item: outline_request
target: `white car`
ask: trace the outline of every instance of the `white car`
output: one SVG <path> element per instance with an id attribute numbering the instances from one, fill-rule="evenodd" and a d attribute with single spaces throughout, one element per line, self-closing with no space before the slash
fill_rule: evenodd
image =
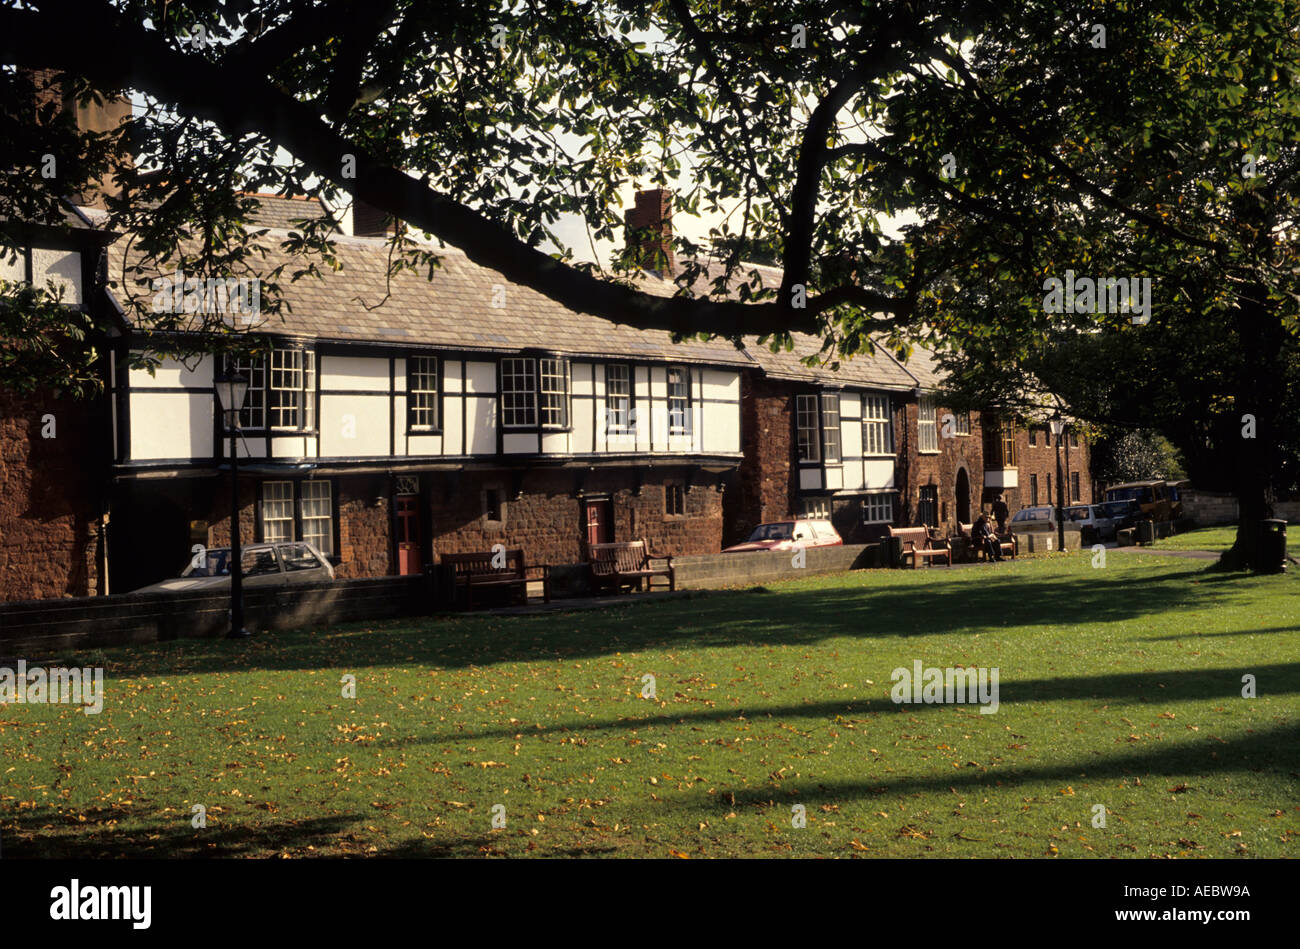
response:
<path id="1" fill-rule="evenodd" d="M 259 588 L 335 579 L 334 568 L 319 550 L 308 542 L 286 542 L 267 544 L 252 544 L 241 547 L 242 581 L 246 588 Z M 195 557 L 178 578 L 163 581 L 133 591 L 139 593 L 177 592 L 228 590 L 230 586 L 230 547 L 208 549 Z"/>

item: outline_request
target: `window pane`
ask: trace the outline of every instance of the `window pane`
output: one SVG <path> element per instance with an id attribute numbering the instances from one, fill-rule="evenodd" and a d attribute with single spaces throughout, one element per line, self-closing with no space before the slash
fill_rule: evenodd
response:
<path id="1" fill-rule="evenodd" d="M 818 427 L 818 401 L 815 395 L 798 395 L 797 402 L 798 457 L 800 461 L 815 462 L 820 458 L 820 451 Z"/>
<path id="2" fill-rule="evenodd" d="M 300 516 L 302 527 L 302 540 L 312 544 L 323 553 L 330 555 L 333 551 L 333 538 L 331 508 L 331 484 L 327 481 L 307 481 L 300 484 Z"/>
<path id="3" fill-rule="evenodd" d="M 836 463 L 840 461 L 840 436 L 839 395 L 834 393 L 822 394 L 821 401 L 822 415 L 823 457 L 827 463 Z"/>
<path id="4" fill-rule="evenodd" d="M 556 359 L 541 359 L 540 364 L 541 402 L 541 421 L 544 426 L 562 428 L 567 426 L 568 418 L 568 366 L 566 360 Z"/>
<path id="5" fill-rule="evenodd" d="M 669 435 L 691 434 L 689 376 L 684 368 L 673 368 L 668 370 Z"/>
<path id="6" fill-rule="evenodd" d="M 286 571 L 296 571 L 319 568 L 321 565 L 313 553 L 305 545 L 297 544 L 280 549 L 281 561 Z"/>
<path id="7" fill-rule="evenodd" d="M 863 436 L 864 454 L 869 455 L 884 455 L 893 453 L 892 422 L 888 396 L 865 396 L 863 400 Z"/>
<path id="8" fill-rule="evenodd" d="M 894 519 L 892 494 L 879 494 L 869 496 L 861 501 L 862 519 L 863 523 L 892 523 Z"/>
<path id="9" fill-rule="evenodd" d="M 263 430 L 266 424 L 266 361 L 264 356 L 246 356 L 232 360 L 231 367 L 246 378 L 249 384 L 240 416 L 240 425 L 242 429 Z"/>
<path id="10" fill-rule="evenodd" d="M 304 381 L 303 354 L 300 350 L 281 350 L 271 352 L 270 391 L 270 420 L 272 429 L 300 429 L 303 418 L 301 413 Z"/>
<path id="11" fill-rule="evenodd" d="M 408 415 L 410 429 L 433 430 L 438 427 L 438 406 L 437 359 L 432 357 L 412 357 L 407 362 Z"/>
<path id="12" fill-rule="evenodd" d="M 924 451 L 938 451 L 936 415 L 937 407 L 933 396 L 922 396 L 919 401 L 918 422 L 918 430 L 919 450 Z"/>
<path id="13" fill-rule="evenodd" d="M 293 483 L 287 481 L 263 482 L 262 489 L 262 538 L 267 543 L 287 542 L 293 540 Z"/>
<path id="14" fill-rule="evenodd" d="M 626 434 L 631 430 L 631 373 L 630 366 L 623 364 L 611 364 L 606 366 L 606 402 L 609 433 Z"/>
<path id="15" fill-rule="evenodd" d="M 507 358 L 502 361 L 502 423 L 504 427 L 524 427 L 536 425 L 536 409 L 535 360 L 528 358 Z"/>

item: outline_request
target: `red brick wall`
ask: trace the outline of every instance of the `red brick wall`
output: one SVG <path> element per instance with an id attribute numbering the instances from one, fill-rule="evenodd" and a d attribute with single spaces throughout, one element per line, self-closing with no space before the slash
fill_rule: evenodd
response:
<path id="1" fill-rule="evenodd" d="M 794 512 L 797 492 L 792 423 L 793 390 L 789 384 L 772 381 L 753 372 L 744 372 L 742 376 L 742 449 L 744 456 L 736 477 L 729 486 L 724 499 L 727 544 L 742 542 L 758 524 L 790 517 Z"/>
<path id="2" fill-rule="evenodd" d="M 574 496 L 577 474 L 573 471 L 533 471 L 525 472 L 522 497 L 515 499 L 511 472 L 465 472 L 457 477 L 433 477 L 431 497 L 426 499 L 431 515 L 434 554 L 482 551 L 499 542 L 509 548 L 523 547 L 529 563 L 574 564 L 584 560 L 583 502 Z M 609 495 L 613 504 L 615 541 L 643 539 L 654 553 L 678 556 L 719 552 L 722 540 L 722 493 L 715 489 L 713 480 L 695 484 L 685 495 L 685 515 L 665 515 L 665 484 L 685 482 L 687 468 L 649 471 L 638 497 L 635 488 L 635 476 L 630 469 L 595 469 L 588 474 L 583 485 L 587 495 Z M 491 488 L 501 493 L 504 520 L 489 521 L 484 512 L 484 492 Z"/>
<path id="3" fill-rule="evenodd" d="M 1044 426 L 1040 425 L 1035 428 L 1036 445 L 1030 446 L 1028 429 L 1022 426 L 1016 429 L 1016 440 L 1018 487 L 999 490 L 1012 513 L 1024 507 L 1032 506 L 1031 487 L 1031 475 L 1037 475 L 1039 490 L 1038 505 L 1056 505 L 1057 480 L 1055 440 Z M 1061 450 L 1061 464 L 1065 479 L 1065 503 L 1093 503 L 1093 488 L 1090 470 L 1090 451 L 1086 440 L 1080 437 L 1078 447 L 1069 447 L 1069 436 L 1063 436 Z M 986 447 L 995 464 L 1001 455 L 999 428 L 991 426 L 986 438 Z M 1076 502 L 1070 495 L 1071 473 L 1080 474 L 1080 499 Z M 985 494 L 989 502 L 999 489 L 989 489 Z"/>
<path id="4" fill-rule="evenodd" d="M 421 532 L 430 532 L 433 554 L 489 550 L 496 543 L 523 548 L 530 563 L 569 564 L 583 561 L 583 504 L 575 495 L 576 471 L 525 471 L 522 498 L 513 498 L 513 473 L 506 471 L 465 472 L 455 475 L 425 475 Z M 587 475 L 584 488 L 589 495 L 608 495 L 613 502 L 615 540 L 645 539 L 654 553 L 678 555 L 713 553 L 721 549 L 723 494 L 715 489 L 716 479 L 695 485 L 685 495 L 685 515 L 665 515 L 665 485 L 671 483 L 685 484 L 686 468 L 665 468 L 648 474 L 638 497 L 635 490 L 635 475 L 631 469 L 596 469 Z M 338 577 L 345 578 L 395 575 L 390 479 L 378 475 L 333 478 L 334 514 L 338 522 Z M 208 543 L 214 547 L 229 544 L 228 487 L 227 481 L 216 490 L 209 518 Z M 241 537 L 244 543 L 255 542 L 256 486 L 251 480 L 241 486 Z M 501 493 L 504 521 L 489 523 L 484 512 L 484 491 L 492 487 Z"/>
<path id="5" fill-rule="evenodd" d="M 935 485 L 938 499 L 938 524 L 945 532 L 954 532 L 958 517 L 956 488 L 959 471 L 964 468 L 970 483 L 969 495 L 971 517 L 979 511 L 983 488 L 984 450 L 981 415 L 971 411 L 971 434 L 944 438 L 943 416 L 957 411 L 941 406 L 937 408 L 936 417 L 938 452 L 922 454 L 918 451 L 919 439 L 918 429 L 919 403 L 911 398 L 895 415 L 896 446 L 899 450 L 901 475 L 899 479 L 902 524 L 909 527 L 919 524 L 920 490 L 922 486 Z M 897 434 L 906 431 L 905 452 L 904 441 Z"/>
<path id="6" fill-rule="evenodd" d="M 0 392 L 0 601 L 97 594 L 98 581 L 98 503 L 101 488 L 93 461 L 99 433 L 91 406 L 45 392 L 26 398 Z M 44 415 L 54 415 L 54 438 L 42 438 Z"/>
<path id="7" fill-rule="evenodd" d="M 628 246 L 636 248 L 639 261 L 644 269 L 671 273 L 675 272 L 675 259 L 672 244 L 673 235 L 671 222 L 672 192 L 666 189 L 653 189 L 636 192 L 634 207 L 625 211 L 624 218 Z"/>
<path id="8" fill-rule="evenodd" d="M 336 575 L 341 578 L 381 576 L 395 573 L 390 522 L 390 499 L 387 493 L 387 479 L 370 476 L 332 478 L 333 513 L 338 525 L 338 554 L 341 562 L 336 566 Z M 215 547 L 228 545 L 230 541 L 229 498 L 229 480 L 224 478 L 215 493 L 214 504 L 207 514 L 209 524 L 208 544 Z M 240 537 L 243 544 L 256 543 L 257 493 L 259 489 L 257 482 L 241 479 Z"/>

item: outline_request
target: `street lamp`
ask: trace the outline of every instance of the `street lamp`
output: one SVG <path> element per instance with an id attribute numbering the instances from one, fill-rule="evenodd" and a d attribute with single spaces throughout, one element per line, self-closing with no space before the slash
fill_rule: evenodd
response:
<path id="1" fill-rule="evenodd" d="M 1056 440 L 1057 495 L 1056 504 L 1056 516 L 1058 528 L 1058 550 L 1064 550 L 1064 528 L 1063 519 L 1064 497 L 1063 472 L 1061 458 L 1061 447 L 1062 435 L 1065 429 L 1065 422 L 1058 412 L 1050 421 L 1051 431 Z"/>
<path id="2" fill-rule="evenodd" d="M 215 390 L 219 405 L 223 410 L 226 426 L 230 434 L 231 490 L 231 558 L 229 567 L 231 579 L 231 625 L 227 638 L 234 639 L 248 638 L 251 634 L 244 628 L 244 603 L 242 585 L 242 556 L 240 538 L 240 513 L 238 479 L 238 451 L 239 417 L 249 385 L 247 378 L 236 372 L 221 373 L 215 380 Z"/>

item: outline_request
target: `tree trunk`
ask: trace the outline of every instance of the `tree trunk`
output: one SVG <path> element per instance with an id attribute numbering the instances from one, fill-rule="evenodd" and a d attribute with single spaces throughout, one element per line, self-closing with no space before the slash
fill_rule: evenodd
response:
<path id="1" fill-rule="evenodd" d="M 1224 566 L 1240 569 L 1259 569 L 1258 548 L 1260 521 L 1273 516 L 1273 486 L 1279 440 L 1276 423 L 1283 393 L 1281 368 L 1278 364 L 1284 330 L 1276 316 L 1267 308 L 1265 287 L 1255 285 L 1245 294 L 1237 312 L 1237 326 L 1242 359 L 1234 424 L 1238 432 L 1228 431 L 1229 444 L 1240 446 L 1235 456 L 1234 491 L 1238 504 L 1238 529 L 1234 545 L 1220 560 Z M 1251 426 L 1246 416 L 1254 417 Z"/>

